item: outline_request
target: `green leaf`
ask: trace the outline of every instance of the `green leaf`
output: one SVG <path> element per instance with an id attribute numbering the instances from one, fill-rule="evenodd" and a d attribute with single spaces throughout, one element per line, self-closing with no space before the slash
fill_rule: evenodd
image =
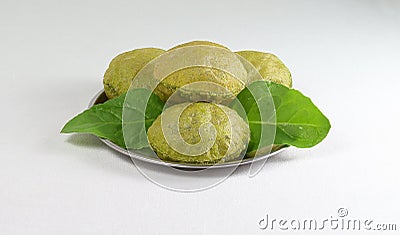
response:
<path id="1" fill-rule="evenodd" d="M 329 120 L 314 104 L 311 99 L 305 96 L 300 92 L 294 89 L 290 89 L 284 86 L 273 83 L 268 84 L 268 85 L 274 101 L 276 112 L 277 124 L 275 140 L 275 144 L 287 144 L 302 148 L 306 148 L 314 146 L 321 142 L 327 135 L 331 127 Z"/>
<path id="2" fill-rule="evenodd" d="M 146 130 L 147 130 L 158 116 L 162 113 L 164 104 L 158 96 L 152 93 L 148 90 L 143 88 L 138 88 L 140 89 L 135 89 L 128 92 L 125 99 L 124 108 L 122 116 L 122 125 L 123 135 L 126 142 L 125 144 L 126 148 L 131 149 L 141 149 L 149 146 Z"/>
<path id="3" fill-rule="evenodd" d="M 237 97 L 246 112 L 251 132 L 251 138 L 247 153 L 252 152 L 267 146 L 270 144 L 270 133 L 271 129 L 275 129 L 275 138 L 273 142 L 276 145 L 284 144 L 304 148 L 312 147 L 321 142 L 327 135 L 330 129 L 330 122 L 318 108 L 314 105 L 310 99 L 298 91 L 276 83 L 264 81 L 258 81 L 251 84 L 242 91 Z M 270 112 L 275 107 L 275 118 Z M 270 104 L 273 99 L 274 107 Z"/>
<path id="4" fill-rule="evenodd" d="M 142 148 L 148 146 L 147 138 L 143 139 L 143 132 L 146 136 L 146 131 L 157 117 L 162 111 L 164 104 L 159 98 L 148 90 L 144 89 L 133 89 L 118 97 L 107 101 L 105 103 L 96 105 L 74 117 L 65 125 L 61 131 L 61 133 L 89 133 L 109 140 L 123 148 L 127 146 L 134 148 Z M 129 128 L 135 128 L 135 135 L 129 135 L 129 144 L 126 146 L 124 139 L 123 124 Z M 130 102 L 134 98 L 136 102 Z"/>
<path id="5" fill-rule="evenodd" d="M 250 132 L 250 139 L 247 150 L 247 154 L 253 156 L 257 150 L 261 150 L 265 147 L 270 147 L 274 144 L 275 128 L 275 112 L 273 100 L 268 90 L 268 88 L 264 82 L 260 83 L 256 82 L 251 84 L 238 94 L 237 99 L 232 103 L 231 107 L 238 112 L 238 114 L 248 121 Z"/>

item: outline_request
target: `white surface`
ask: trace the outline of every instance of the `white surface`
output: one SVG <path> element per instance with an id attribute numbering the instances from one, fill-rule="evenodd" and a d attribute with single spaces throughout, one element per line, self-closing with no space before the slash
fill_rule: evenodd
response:
<path id="1" fill-rule="evenodd" d="M 399 120 L 400 58 L 400 5 L 398 1 L 218 1 L 198 2 L 180 1 L 147 2 L 121 1 L 4 1 L 0 2 L 0 76 L 1 80 L 0 153 L 0 234 L 145 234 L 261 234 L 271 232 L 259 230 L 257 221 L 267 213 L 274 217 L 293 218 L 322 218 L 334 215 L 339 207 L 347 207 L 350 216 L 373 219 L 377 221 L 400 224 L 399 200 L 400 192 Z M 291 149 L 280 156 L 269 160 L 263 170 L 254 179 L 247 176 L 247 168 L 241 168 L 220 185 L 209 190 L 196 193 L 178 193 L 161 188 L 146 180 L 136 169 L 130 160 L 108 149 L 93 137 L 86 135 L 60 135 L 59 131 L 67 120 L 84 109 L 92 96 L 102 87 L 101 79 L 109 61 L 119 52 L 141 47 L 152 46 L 165 48 L 194 39 L 205 39 L 222 43 L 234 50 L 253 49 L 272 52 L 278 55 L 292 71 L 295 87 L 310 97 L 331 120 L 332 130 L 325 141 L 312 149 Z"/>

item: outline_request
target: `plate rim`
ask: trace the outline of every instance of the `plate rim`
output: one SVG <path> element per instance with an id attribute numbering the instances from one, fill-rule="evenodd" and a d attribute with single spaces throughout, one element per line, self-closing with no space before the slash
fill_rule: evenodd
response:
<path id="1" fill-rule="evenodd" d="M 163 161 L 159 159 L 154 159 L 142 156 L 139 154 L 134 154 L 123 148 L 106 139 L 95 136 L 103 143 L 110 148 L 122 154 L 131 158 L 145 162 L 162 166 L 166 166 L 178 168 L 191 169 L 204 169 L 212 167 L 214 168 L 218 168 L 235 167 L 245 165 L 263 160 L 267 160 L 267 159 L 280 153 L 288 149 L 291 146 L 285 146 L 271 153 L 261 156 L 253 158 L 243 158 L 242 160 L 238 161 L 227 162 L 219 164 L 211 165 L 201 165 L 187 164 L 168 162 Z M 103 94 L 105 95 L 104 88 L 98 92 L 96 94 L 91 100 L 88 105 L 88 109 L 94 106 L 98 100 Z"/>

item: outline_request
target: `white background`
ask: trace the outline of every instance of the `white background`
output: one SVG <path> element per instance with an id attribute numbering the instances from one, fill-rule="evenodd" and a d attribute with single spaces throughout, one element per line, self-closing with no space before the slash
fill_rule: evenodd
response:
<path id="1" fill-rule="evenodd" d="M 266 234 L 272 231 L 259 229 L 257 223 L 266 213 L 275 218 L 327 218 L 337 215 L 338 208 L 345 207 L 349 212 L 349 218 L 370 219 L 385 223 L 397 223 L 400 231 L 400 155 L 398 151 L 400 112 L 398 106 L 400 86 L 400 1 L 375 1 L 348 0 L 338 1 L 158 1 L 2 1 L 0 3 L 0 131 L 0 234 L 193 234 Z M 310 97 L 331 120 L 332 128 L 327 138 L 319 145 L 310 149 L 290 149 L 279 156 L 272 158 L 255 178 L 248 178 L 248 167 L 241 167 L 223 183 L 209 190 L 195 193 L 178 193 L 159 187 L 145 179 L 137 170 L 131 160 L 109 149 L 94 137 L 87 135 L 60 135 L 59 131 L 70 118 L 85 109 L 92 96 L 102 88 L 102 76 L 110 60 L 120 52 L 142 47 L 155 47 L 168 48 L 196 38 L 219 42 L 235 50 L 252 49 L 276 53 L 291 70 L 295 87 Z"/>

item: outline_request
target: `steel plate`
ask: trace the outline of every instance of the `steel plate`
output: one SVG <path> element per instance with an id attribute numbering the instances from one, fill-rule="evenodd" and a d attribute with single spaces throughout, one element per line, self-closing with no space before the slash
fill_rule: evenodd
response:
<path id="1" fill-rule="evenodd" d="M 109 147 L 114 150 L 125 155 L 134 159 L 154 164 L 179 168 L 188 169 L 204 169 L 209 167 L 212 165 L 185 164 L 181 163 L 169 162 L 162 161 L 161 159 L 153 157 L 130 152 L 123 148 L 122 148 L 106 139 L 98 138 Z M 255 161 L 261 161 L 278 154 L 287 149 L 287 146 L 284 146 L 279 149 L 275 151 L 265 155 L 254 158 L 245 158 L 241 160 L 231 161 L 226 162 L 213 165 L 213 168 L 234 167 L 251 163 Z M 103 89 L 97 93 L 89 103 L 89 108 L 97 104 L 104 103 L 102 102 L 108 101 Z"/>

